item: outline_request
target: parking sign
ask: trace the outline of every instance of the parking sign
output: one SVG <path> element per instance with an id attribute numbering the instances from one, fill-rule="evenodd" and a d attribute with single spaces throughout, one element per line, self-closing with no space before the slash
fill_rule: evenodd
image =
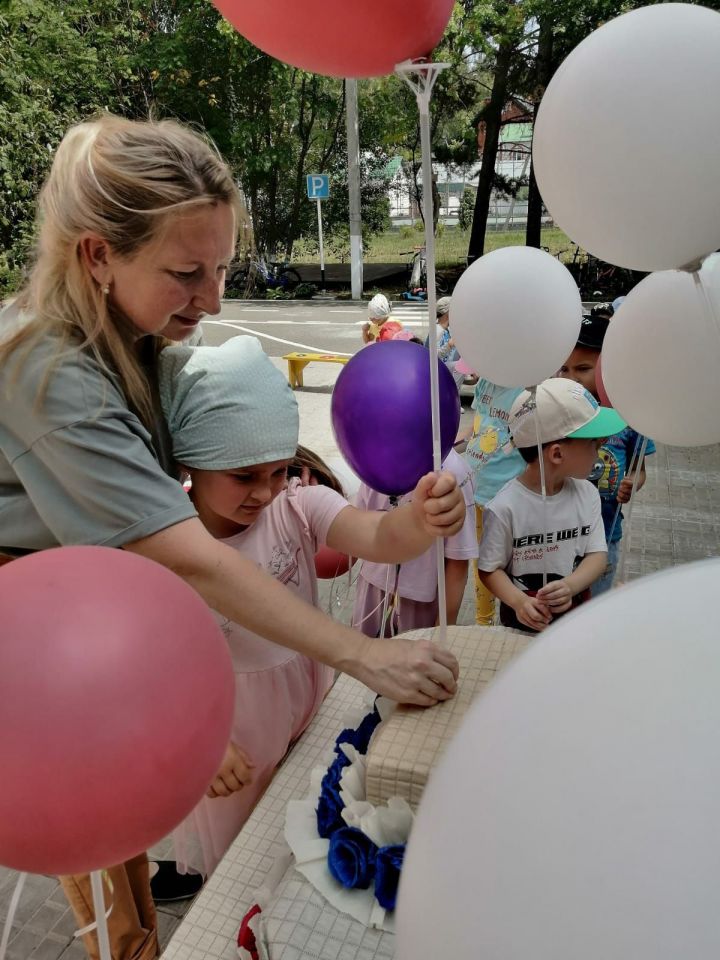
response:
<path id="1" fill-rule="evenodd" d="M 307 190 L 308 199 L 313 200 L 321 200 L 328 199 L 329 195 L 329 175 L 323 174 L 311 174 L 306 176 Z"/>

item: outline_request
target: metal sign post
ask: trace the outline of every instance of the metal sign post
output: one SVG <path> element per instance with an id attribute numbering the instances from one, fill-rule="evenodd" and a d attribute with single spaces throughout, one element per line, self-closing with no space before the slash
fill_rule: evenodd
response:
<path id="1" fill-rule="evenodd" d="M 325 287 L 325 269 L 324 258 L 323 235 L 322 223 L 321 200 L 319 199 L 316 201 L 317 205 L 318 231 L 319 235 L 319 250 L 321 274 L 321 286 L 324 291 Z"/>
<path id="2" fill-rule="evenodd" d="M 309 174 L 306 178 L 308 199 L 317 201 L 317 210 L 321 275 L 321 286 L 324 291 L 325 285 L 325 271 L 323 237 L 322 222 L 321 201 L 329 198 L 329 176 L 325 174 Z"/>

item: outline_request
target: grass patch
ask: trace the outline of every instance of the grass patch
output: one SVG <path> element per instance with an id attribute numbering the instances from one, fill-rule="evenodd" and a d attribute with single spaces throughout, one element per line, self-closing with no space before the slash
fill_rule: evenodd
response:
<path id="1" fill-rule="evenodd" d="M 405 226 L 391 229 L 371 239 L 364 252 L 364 263 L 407 263 L 413 258 L 414 248 L 423 245 L 424 235 L 422 228 Z M 442 226 L 436 238 L 436 263 L 439 268 L 465 266 L 470 232 L 456 227 Z M 561 229 L 554 227 L 548 227 L 542 230 L 542 245 L 553 255 L 564 251 L 563 260 L 573 259 L 574 246 Z M 486 234 L 485 253 L 504 246 L 525 245 L 525 231 L 490 231 Z M 318 255 L 303 247 L 294 252 L 293 259 L 299 262 L 314 263 L 319 262 Z M 349 252 L 341 259 L 327 257 L 328 262 L 349 262 Z"/>

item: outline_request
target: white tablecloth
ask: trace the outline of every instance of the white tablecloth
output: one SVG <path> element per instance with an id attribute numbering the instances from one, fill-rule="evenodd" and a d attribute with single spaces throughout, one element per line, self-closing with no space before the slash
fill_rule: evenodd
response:
<path id="1" fill-rule="evenodd" d="M 343 725 L 343 718 L 349 709 L 362 706 L 368 698 L 368 688 L 343 675 L 336 683 L 312 723 L 288 756 L 261 801 L 176 931 L 163 956 L 171 960 L 236 960 L 236 937 L 242 919 L 255 902 L 257 892 L 264 884 L 273 867 L 286 850 L 284 840 L 285 808 L 289 800 L 308 796 L 310 773 L 313 767 L 323 763 Z M 278 884 L 263 917 L 263 939 L 271 960 L 392 960 L 394 939 L 391 934 L 369 929 L 331 907 L 299 873 L 290 867 Z"/>

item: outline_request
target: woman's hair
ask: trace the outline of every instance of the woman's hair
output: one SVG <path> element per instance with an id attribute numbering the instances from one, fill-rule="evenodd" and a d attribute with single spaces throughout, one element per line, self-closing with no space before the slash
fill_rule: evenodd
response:
<path id="1" fill-rule="evenodd" d="M 288 476 L 297 478 L 301 475 L 303 468 L 307 468 L 311 476 L 321 485 L 329 487 L 344 496 L 346 495 L 340 482 L 333 472 L 317 454 L 305 447 L 298 445 L 295 457 L 288 468 Z"/>
<path id="2" fill-rule="evenodd" d="M 152 421 L 154 386 L 141 366 L 130 326 L 108 300 L 82 260 L 79 240 L 85 232 L 97 233 L 119 255 L 132 260 L 148 243 L 160 238 L 172 215 L 206 204 L 227 203 L 234 209 L 238 225 L 245 217 L 244 205 L 230 171 L 214 149 L 197 134 L 173 121 L 131 121 L 107 114 L 71 128 L 60 144 L 38 202 L 36 251 L 28 282 L 19 297 L 19 306 L 32 318 L 0 347 L 0 364 L 21 344 L 52 333 L 58 336 L 58 358 L 71 345 L 89 349 L 101 365 L 117 374 L 128 403 L 149 427 Z M 150 362 L 167 341 L 150 337 Z M 46 383 L 55 365 L 49 366 Z"/>

